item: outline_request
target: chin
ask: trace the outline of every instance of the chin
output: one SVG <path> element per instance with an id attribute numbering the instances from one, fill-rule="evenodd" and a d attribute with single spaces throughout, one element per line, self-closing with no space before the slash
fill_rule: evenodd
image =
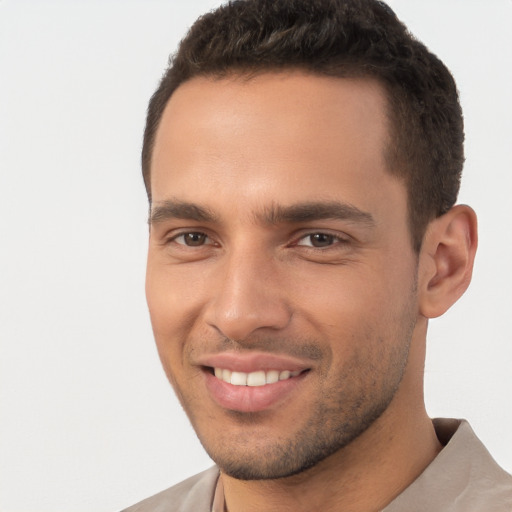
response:
<path id="1" fill-rule="evenodd" d="M 309 421 L 297 432 L 290 437 L 272 441 L 264 440 L 257 441 L 254 432 L 239 435 L 233 434 L 231 442 L 227 439 L 217 443 L 215 449 L 200 439 L 205 449 L 224 474 L 239 480 L 271 480 L 291 477 L 309 470 L 334 454 L 339 452 L 366 431 L 382 414 L 387 408 L 390 402 L 386 401 L 368 411 L 361 417 L 356 414 L 348 415 L 350 419 L 339 421 L 344 414 L 339 415 L 336 424 L 326 419 L 326 414 L 312 415 Z M 226 451 L 223 447 L 230 447 Z"/>

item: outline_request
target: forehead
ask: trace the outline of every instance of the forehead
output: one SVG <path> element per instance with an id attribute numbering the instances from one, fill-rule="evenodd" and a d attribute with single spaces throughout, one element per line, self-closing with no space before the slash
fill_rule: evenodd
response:
<path id="1" fill-rule="evenodd" d="M 156 137 L 151 169 L 152 195 L 154 202 L 177 196 L 187 201 L 211 201 L 213 196 L 227 196 L 231 192 L 238 202 L 255 199 L 284 204 L 306 199 L 339 200 L 339 193 L 346 195 L 342 199 L 349 202 L 370 200 L 370 196 L 382 194 L 378 187 L 365 187 L 379 180 L 394 180 L 386 170 L 385 152 L 388 136 L 387 104 L 383 88 L 373 80 L 323 77 L 297 72 L 263 74 L 251 77 L 235 76 L 221 79 L 195 78 L 181 85 L 174 93 L 165 109 Z"/>

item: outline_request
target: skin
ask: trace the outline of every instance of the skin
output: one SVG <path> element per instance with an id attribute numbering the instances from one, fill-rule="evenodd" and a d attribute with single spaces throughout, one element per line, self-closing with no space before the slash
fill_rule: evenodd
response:
<path id="1" fill-rule="evenodd" d="M 218 79 L 195 78 L 179 87 L 167 105 L 156 138 L 151 171 L 152 211 L 147 273 L 147 298 L 157 346 L 164 369 L 207 452 L 219 466 L 228 510 L 309 510 L 312 502 L 321 510 L 380 510 L 419 475 L 441 449 L 424 407 L 422 383 L 427 319 L 443 313 L 464 291 L 469 282 L 476 243 L 476 219 L 469 207 L 457 207 L 430 224 L 420 255 L 413 251 L 407 222 L 406 186 L 387 171 L 384 156 L 389 133 L 384 92 L 376 82 L 313 76 L 298 72 Z M 206 385 L 204 361 L 214 353 L 237 354 L 259 353 L 298 358 L 307 370 L 288 394 L 264 410 L 255 412 L 232 411 L 214 401 Z M 329 218 L 311 214 L 311 202 L 321 208 L 343 205 Z"/>

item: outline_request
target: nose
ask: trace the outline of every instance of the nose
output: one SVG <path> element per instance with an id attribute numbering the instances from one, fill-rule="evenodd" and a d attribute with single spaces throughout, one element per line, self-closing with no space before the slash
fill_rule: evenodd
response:
<path id="1" fill-rule="evenodd" d="M 207 308 L 205 316 L 206 322 L 224 336 L 240 343 L 246 341 L 257 331 L 271 330 L 275 331 L 283 329 L 289 324 L 292 315 L 286 300 L 286 291 L 282 285 L 282 281 L 279 270 L 279 262 L 268 255 L 249 250 L 244 250 L 224 257 L 217 270 L 216 288 L 212 292 L 212 299 Z"/>

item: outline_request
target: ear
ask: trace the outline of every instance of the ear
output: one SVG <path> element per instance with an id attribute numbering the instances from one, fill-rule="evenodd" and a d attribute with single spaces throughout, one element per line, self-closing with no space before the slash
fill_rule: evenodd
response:
<path id="1" fill-rule="evenodd" d="M 423 242 L 420 254 L 420 260 L 418 286 L 420 313 L 427 318 L 434 318 L 440 316 L 452 306 L 462 295 L 470 284 L 477 245 L 477 221 L 475 212 L 467 205 L 459 205 L 454 207 L 445 214 L 433 220 L 428 227 Z"/>

